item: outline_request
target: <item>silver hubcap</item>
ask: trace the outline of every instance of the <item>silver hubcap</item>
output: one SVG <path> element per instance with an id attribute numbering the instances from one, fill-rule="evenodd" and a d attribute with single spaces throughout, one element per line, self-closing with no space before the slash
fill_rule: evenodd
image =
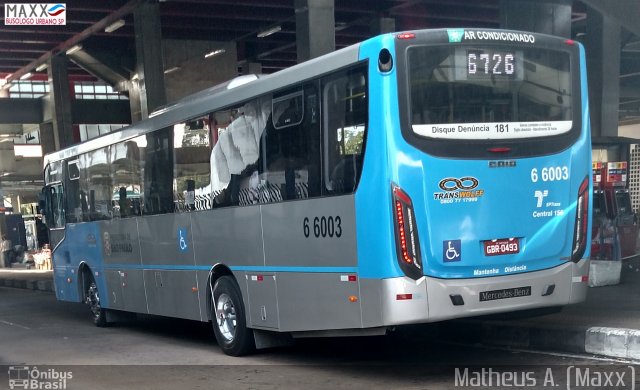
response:
<path id="1" fill-rule="evenodd" d="M 100 316 L 101 309 L 99 296 L 98 291 L 96 284 L 92 282 L 89 287 L 87 294 L 86 301 L 87 305 L 89 305 L 91 311 L 94 317 L 97 318 Z"/>
<path id="2" fill-rule="evenodd" d="M 224 293 L 218 297 L 216 304 L 216 315 L 218 330 L 228 343 L 234 340 L 236 328 L 236 314 L 234 305 L 231 298 L 228 294 Z"/>

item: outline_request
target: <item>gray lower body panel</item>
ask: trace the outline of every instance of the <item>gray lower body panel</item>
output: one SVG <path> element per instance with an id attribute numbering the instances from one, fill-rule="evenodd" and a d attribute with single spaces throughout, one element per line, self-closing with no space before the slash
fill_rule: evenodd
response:
<path id="1" fill-rule="evenodd" d="M 198 285 L 195 271 L 152 270 L 144 270 L 144 276 L 146 283 L 147 300 L 150 314 L 162 315 L 197 320 L 201 320 L 200 304 L 198 293 Z"/>
<path id="2" fill-rule="evenodd" d="M 288 332 L 333 329 L 351 329 L 362 328 L 361 309 L 359 298 L 359 287 L 356 274 L 283 272 L 275 273 L 245 272 L 247 273 L 236 273 L 247 309 L 247 321 L 252 328 Z"/>
<path id="3" fill-rule="evenodd" d="M 476 316 L 513 311 L 564 305 L 584 300 L 588 286 L 585 277 L 588 273 L 588 261 L 584 260 L 577 264 L 567 263 L 551 269 L 505 276 L 465 279 L 441 279 L 425 277 L 417 281 L 404 277 L 381 279 L 361 279 L 353 273 L 253 272 L 236 272 L 246 309 L 248 323 L 251 328 L 293 333 L 302 338 L 304 332 L 380 328 L 405 324 L 433 322 L 456 318 Z M 527 291 L 529 295 L 496 298 L 496 293 L 514 290 Z M 450 296 L 458 296 L 464 304 L 454 304 Z M 493 299 L 480 300 L 488 292 L 493 292 Z"/>
<path id="4" fill-rule="evenodd" d="M 588 284 L 583 277 L 588 274 L 588 261 L 584 260 L 577 264 L 567 263 L 551 269 L 505 276 L 467 279 L 441 279 L 426 277 L 417 281 L 403 277 L 380 280 L 362 279 L 363 323 L 364 327 L 386 326 L 425 322 L 432 322 L 456 318 L 484 315 L 512 311 L 564 305 L 585 300 Z M 530 295 L 481 301 L 481 293 L 517 289 L 530 288 Z M 451 296 L 459 296 L 464 304 L 454 305 Z M 398 299 L 401 295 L 404 299 Z M 411 298 L 407 299 L 409 293 Z"/>

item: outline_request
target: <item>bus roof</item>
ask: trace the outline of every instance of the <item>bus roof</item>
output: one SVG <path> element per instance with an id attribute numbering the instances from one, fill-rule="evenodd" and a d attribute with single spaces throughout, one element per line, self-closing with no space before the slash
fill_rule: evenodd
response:
<path id="1" fill-rule="evenodd" d="M 94 150 L 122 141 L 199 116 L 220 108 L 235 104 L 245 100 L 265 94 L 317 76 L 327 72 L 327 69 L 339 69 L 350 65 L 358 61 L 358 54 L 359 43 L 266 76 L 262 76 L 254 80 L 229 89 L 227 87 L 234 79 L 188 96 L 151 114 L 149 118 L 119 130 L 49 154 L 44 157 L 44 166 L 52 162 L 61 160 Z"/>
<path id="2" fill-rule="evenodd" d="M 313 78 L 333 70 L 345 67 L 357 62 L 359 57 L 360 42 L 269 75 L 264 75 L 253 81 L 242 83 L 238 86 L 233 88 L 227 88 L 235 79 L 214 86 L 187 96 L 152 113 L 149 118 L 116 131 L 92 139 L 76 145 L 48 154 L 44 157 L 44 167 L 51 162 L 58 161 L 90 151 L 94 150 L 188 120 L 225 107 Z M 434 29 L 407 31 L 407 33 L 423 33 L 427 32 L 435 34 L 451 30 L 471 30 L 463 28 L 449 29 Z M 488 28 L 472 28 L 477 31 L 521 33 L 520 31 Z M 537 37 L 553 37 L 545 34 L 526 32 Z M 368 39 L 373 40 L 391 34 L 397 36 L 399 32 L 395 32 Z"/>

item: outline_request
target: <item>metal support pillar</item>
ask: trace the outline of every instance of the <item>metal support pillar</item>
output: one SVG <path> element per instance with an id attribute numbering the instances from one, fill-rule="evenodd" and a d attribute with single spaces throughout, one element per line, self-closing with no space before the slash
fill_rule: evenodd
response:
<path id="1" fill-rule="evenodd" d="M 509 29 L 542 33 L 569 38 L 571 37 L 571 0 L 501 0 L 500 4 L 501 22 L 501 27 Z"/>
<path id="2" fill-rule="evenodd" d="M 370 29 L 372 36 L 376 36 L 382 34 L 393 32 L 395 32 L 396 27 L 394 18 L 382 17 L 373 20 L 370 25 Z"/>
<path id="3" fill-rule="evenodd" d="M 49 59 L 47 69 L 50 88 L 50 94 L 52 114 L 51 116 L 52 120 L 53 144 L 54 150 L 58 150 L 74 144 L 73 133 L 73 124 L 71 112 L 71 104 L 72 100 L 68 75 L 67 66 L 68 61 L 66 55 L 60 54 Z M 43 149 L 50 149 L 49 144 L 46 148 L 43 143 Z M 43 140 L 47 138 L 45 134 Z"/>
<path id="4" fill-rule="evenodd" d="M 620 24 L 608 15 L 604 15 L 595 9 L 588 7 L 587 16 L 585 49 L 587 53 L 587 65 L 592 134 L 594 137 L 603 136 L 618 136 L 618 117 L 620 90 L 620 65 L 621 43 L 620 39 L 621 29 Z"/>
<path id="5" fill-rule="evenodd" d="M 39 125 L 40 141 L 42 149 L 43 154 L 51 153 L 57 150 L 56 147 L 54 133 L 53 122 L 46 122 Z"/>
<path id="6" fill-rule="evenodd" d="M 126 83 L 127 87 L 126 89 L 128 93 L 130 107 L 131 117 L 131 124 L 141 121 L 143 118 L 141 102 L 140 94 L 140 90 L 138 80 L 133 80 Z"/>
<path id="7" fill-rule="evenodd" d="M 143 120 L 157 108 L 166 104 L 166 98 L 163 63 L 162 42 L 159 7 L 158 2 L 145 1 L 134 12 L 134 25 L 136 45 L 136 73 L 137 77 L 133 77 L 132 82 L 138 86 L 140 106 L 140 115 Z M 136 120 L 132 103 L 132 121 Z"/>
<path id="8" fill-rule="evenodd" d="M 261 63 L 253 62 L 248 62 L 242 66 L 242 73 L 243 75 L 254 74 L 261 74 L 262 72 L 262 65 Z"/>
<path id="9" fill-rule="evenodd" d="M 335 51 L 335 29 L 334 0 L 295 0 L 297 59 L 298 63 Z"/>

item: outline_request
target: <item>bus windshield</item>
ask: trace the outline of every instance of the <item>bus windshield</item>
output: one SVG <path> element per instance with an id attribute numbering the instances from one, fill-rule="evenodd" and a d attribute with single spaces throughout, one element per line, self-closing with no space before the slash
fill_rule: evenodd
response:
<path id="1" fill-rule="evenodd" d="M 572 86 L 570 56 L 568 52 L 537 47 L 516 47 L 497 45 L 450 45 L 444 46 L 422 45 L 409 47 L 407 54 L 410 90 L 410 116 L 411 126 L 415 134 L 433 139 L 460 140 L 483 140 L 532 138 L 559 135 L 569 132 L 572 127 Z"/>

